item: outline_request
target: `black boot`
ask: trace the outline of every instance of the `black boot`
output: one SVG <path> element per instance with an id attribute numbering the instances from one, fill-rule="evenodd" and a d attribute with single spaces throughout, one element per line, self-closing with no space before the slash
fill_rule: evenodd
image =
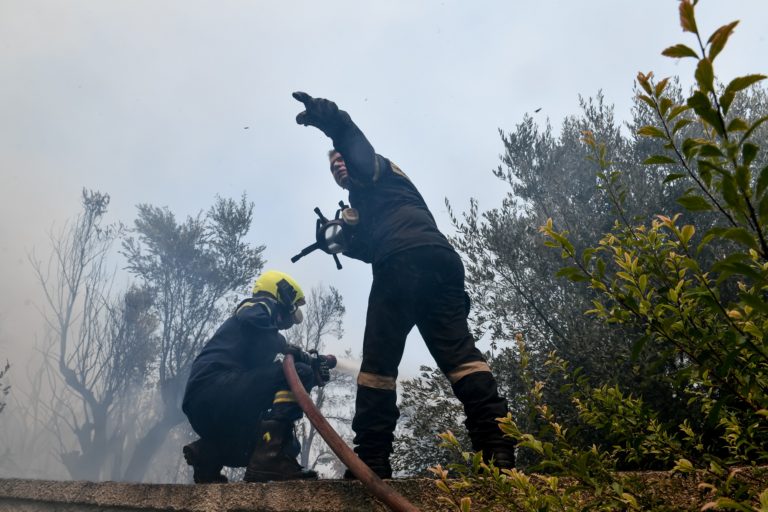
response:
<path id="1" fill-rule="evenodd" d="M 363 462 L 378 476 L 382 479 L 392 479 L 392 470 L 388 455 L 382 455 L 380 456 L 374 456 L 360 457 Z M 342 478 L 349 480 L 356 479 L 358 478 L 352 473 L 350 469 L 346 469 Z"/>
<path id="2" fill-rule="evenodd" d="M 503 469 L 515 469 L 515 459 L 514 446 L 496 446 L 494 447 L 489 447 L 483 450 L 483 460 L 487 463 L 492 461 L 496 468 Z"/>
<path id="3" fill-rule="evenodd" d="M 214 446 L 202 439 L 196 441 L 183 447 L 183 454 L 187 464 L 193 467 L 193 478 L 194 482 L 199 484 L 214 483 L 228 483 L 227 477 L 221 473 L 223 466 L 217 450 Z"/>
<path id="4" fill-rule="evenodd" d="M 314 471 L 304 469 L 295 458 L 289 455 L 292 451 L 294 442 L 293 429 L 293 422 L 280 421 L 269 419 L 261 421 L 260 432 L 260 438 L 248 464 L 244 477 L 244 482 L 260 482 L 303 479 L 316 479 L 318 474 Z"/>

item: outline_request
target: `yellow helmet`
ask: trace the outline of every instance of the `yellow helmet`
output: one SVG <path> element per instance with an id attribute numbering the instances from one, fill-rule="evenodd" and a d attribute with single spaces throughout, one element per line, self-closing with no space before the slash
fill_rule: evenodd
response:
<path id="1" fill-rule="evenodd" d="M 301 288 L 295 280 L 287 274 L 276 270 L 269 270 L 260 275 L 255 281 L 252 292 L 255 295 L 260 292 L 264 292 L 270 295 L 280 303 L 292 311 L 305 303 L 305 297 Z"/>

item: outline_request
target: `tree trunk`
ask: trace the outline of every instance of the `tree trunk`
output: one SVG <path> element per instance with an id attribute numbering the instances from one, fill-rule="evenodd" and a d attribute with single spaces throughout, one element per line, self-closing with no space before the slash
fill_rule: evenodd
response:
<path id="1" fill-rule="evenodd" d="M 165 441 L 171 429 L 183 421 L 183 416 L 177 412 L 173 412 L 166 410 L 162 418 L 159 422 L 152 426 L 136 446 L 132 454 L 129 462 L 124 474 L 124 481 L 142 482 L 153 458 Z"/>

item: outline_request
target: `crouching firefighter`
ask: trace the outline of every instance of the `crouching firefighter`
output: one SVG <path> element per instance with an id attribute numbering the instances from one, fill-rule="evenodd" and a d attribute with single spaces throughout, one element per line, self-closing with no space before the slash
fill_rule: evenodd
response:
<path id="1" fill-rule="evenodd" d="M 299 348 L 288 344 L 279 330 L 286 329 L 302 321 L 301 307 L 305 302 L 304 294 L 298 284 L 287 274 L 268 270 L 255 281 L 252 297 L 243 300 L 207 343 L 193 363 L 181 408 L 200 439 L 183 447 L 183 454 L 188 464 L 192 466 L 194 483 L 225 483 L 228 479 L 220 472 L 225 467 L 247 467 L 243 480 L 250 482 L 317 478 L 316 472 L 302 468 L 296 459 L 301 449 L 294 432 L 294 424 L 303 414 L 288 386 L 280 362 L 275 360 L 278 353 L 293 355 L 297 373 L 307 391 L 316 385 L 323 385 L 329 378 L 328 368 L 323 365 L 323 358 L 313 357 Z"/>

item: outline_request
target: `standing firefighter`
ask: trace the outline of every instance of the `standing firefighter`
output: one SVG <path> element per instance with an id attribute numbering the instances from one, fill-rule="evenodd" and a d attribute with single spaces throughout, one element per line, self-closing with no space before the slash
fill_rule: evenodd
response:
<path id="1" fill-rule="evenodd" d="M 183 451 L 186 461 L 193 467 L 195 483 L 222 483 L 228 481 L 221 471 L 224 466 L 247 467 L 244 480 L 248 482 L 316 478 L 317 473 L 302 468 L 296 460 L 300 447 L 294 433 L 294 423 L 302 417 L 302 412 L 285 380 L 281 364 L 275 360 L 277 353 L 293 354 L 297 372 L 307 390 L 327 380 L 328 372 L 316 372 L 315 360 L 299 348 L 288 344 L 279 330 L 288 328 L 302 321 L 300 306 L 305 303 L 304 295 L 298 284 L 289 275 L 276 271 L 267 271 L 255 281 L 252 297 L 242 301 L 231 316 L 222 324 L 194 361 L 186 388 L 182 408 L 200 439 L 184 447 Z"/>
<path id="2" fill-rule="evenodd" d="M 467 322 L 469 300 L 464 288 L 464 268 L 460 258 L 438 228 L 432 215 L 419 192 L 407 176 L 394 164 L 378 154 L 347 113 L 328 100 L 297 92 L 292 95 L 306 107 L 296 118 L 298 124 L 316 127 L 332 139 L 334 148 L 329 154 L 331 172 L 336 183 L 349 192 L 349 203 L 358 213 L 355 224 L 345 228 L 347 245 L 343 254 L 372 264 L 373 280 L 369 298 L 363 347 L 363 360 L 359 375 L 355 414 L 353 423 L 355 450 L 360 458 L 383 479 L 391 477 L 390 455 L 399 412 L 396 403 L 396 379 L 407 335 L 416 326 L 439 367 L 448 378 L 456 396 L 463 404 L 467 419 L 465 423 L 475 450 L 482 450 L 486 460 L 493 458 L 498 468 L 514 467 L 514 444 L 504 437 L 495 419 L 507 415 L 507 403 L 498 393 L 496 381 L 470 333 Z"/>

